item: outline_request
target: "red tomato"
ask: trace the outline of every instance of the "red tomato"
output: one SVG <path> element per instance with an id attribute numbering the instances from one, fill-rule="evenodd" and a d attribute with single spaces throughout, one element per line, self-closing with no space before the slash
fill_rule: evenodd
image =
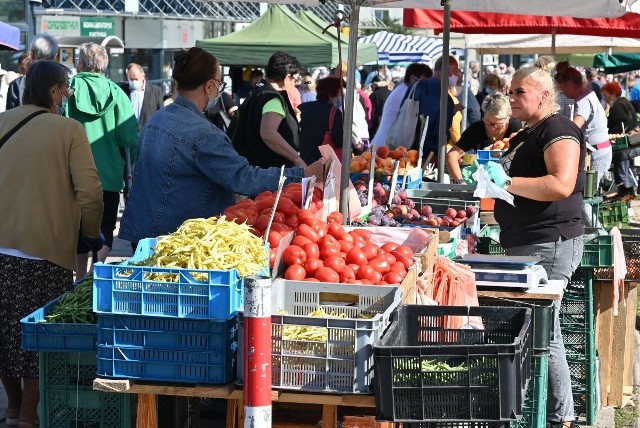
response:
<path id="1" fill-rule="evenodd" d="M 397 261 L 391 264 L 391 271 L 404 271 L 406 274 L 406 269 L 403 263 L 399 261 Z"/>
<path id="2" fill-rule="evenodd" d="M 291 245 L 285 249 L 283 253 L 283 259 L 286 265 L 289 266 L 296 264 L 300 265 L 303 264 L 306 259 L 306 254 L 304 250 L 300 247 L 296 245 Z"/>
<path id="3" fill-rule="evenodd" d="M 302 247 L 305 245 L 303 244 L 311 243 L 311 240 L 310 240 L 304 236 L 300 235 L 298 235 L 294 237 L 291 243 L 291 244 L 296 245 Z"/>
<path id="4" fill-rule="evenodd" d="M 275 213 L 274 214 L 273 223 L 276 224 L 274 223 L 284 224 L 285 218 L 285 217 L 281 212 L 277 212 Z"/>
<path id="5" fill-rule="evenodd" d="M 298 224 L 298 217 L 295 215 L 290 215 L 285 217 L 285 224 L 290 227 L 294 230 L 297 228 Z"/>
<path id="6" fill-rule="evenodd" d="M 375 271 L 372 266 L 368 265 L 362 265 L 356 273 L 356 277 L 359 279 L 363 280 L 365 279 L 369 279 L 374 276 Z"/>
<path id="7" fill-rule="evenodd" d="M 305 218 L 313 218 L 313 214 L 307 209 L 299 209 L 297 215 L 299 220 Z"/>
<path id="8" fill-rule="evenodd" d="M 320 250 L 318 244 L 309 242 L 311 243 L 304 244 L 302 247 L 306 254 L 307 259 L 318 259 L 320 256 Z"/>
<path id="9" fill-rule="evenodd" d="M 323 237 L 321 237 L 318 243 L 320 247 L 329 245 L 330 246 L 337 246 L 339 247 L 340 245 L 337 239 L 330 235 L 326 235 Z"/>
<path id="10" fill-rule="evenodd" d="M 366 244 L 366 241 L 360 236 L 356 234 L 353 238 L 353 246 L 358 248 L 363 249 Z"/>
<path id="11" fill-rule="evenodd" d="M 269 262 L 269 264 L 271 269 L 273 269 L 275 265 L 276 258 L 277 252 L 277 248 L 270 247 Z"/>
<path id="12" fill-rule="evenodd" d="M 365 241 L 369 241 L 371 238 L 372 232 L 368 230 L 364 229 L 355 229 L 351 232 L 360 235 Z"/>
<path id="13" fill-rule="evenodd" d="M 254 228 L 261 231 L 265 231 L 269 220 L 269 216 L 267 215 L 260 215 L 257 219 L 255 223 L 253 225 Z"/>
<path id="14" fill-rule="evenodd" d="M 353 247 L 353 243 L 343 239 L 339 241 L 341 252 L 348 253 Z"/>
<path id="15" fill-rule="evenodd" d="M 268 239 L 269 245 L 270 243 L 270 248 L 277 248 L 279 245 L 281 240 L 281 236 L 279 232 L 271 230 L 269 233 Z"/>
<path id="16" fill-rule="evenodd" d="M 324 266 L 323 261 L 316 258 L 313 258 L 309 259 L 309 258 L 304 262 L 303 266 L 305 270 L 308 277 L 313 277 L 318 269 L 319 268 Z"/>
<path id="17" fill-rule="evenodd" d="M 357 285 L 364 283 L 360 280 L 356 279 L 354 280 L 349 279 L 345 281 L 348 284 L 359 284 Z"/>
<path id="18" fill-rule="evenodd" d="M 389 242 L 384 244 L 381 247 L 385 252 L 390 253 L 390 252 L 395 250 L 398 246 L 398 245 L 394 243 Z"/>
<path id="19" fill-rule="evenodd" d="M 283 196 L 281 196 L 278 202 L 277 209 L 277 213 L 281 213 L 285 216 L 289 216 L 295 214 L 298 209 L 293 202 L 289 199 Z"/>
<path id="20" fill-rule="evenodd" d="M 354 241 L 352 236 L 348 233 L 346 233 L 344 237 L 342 239 L 352 244 L 353 244 Z"/>
<path id="21" fill-rule="evenodd" d="M 328 215 L 327 221 L 329 224 L 334 223 L 336 223 L 341 225 L 344 221 L 344 217 L 341 212 L 338 211 L 334 211 Z"/>
<path id="22" fill-rule="evenodd" d="M 360 248 L 354 247 L 347 254 L 346 260 L 348 264 L 354 264 L 360 266 L 367 265 L 367 259 L 364 253 Z"/>
<path id="23" fill-rule="evenodd" d="M 299 219 L 299 223 L 304 224 L 311 226 L 317 233 L 321 233 L 319 232 L 324 229 L 326 235 L 326 230 L 327 224 L 318 219 L 312 218 L 301 218 L 303 219 Z"/>
<path id="24" fill-rule="evenodd" d="M 384 276 L 384 280 L 389 284 L 398 284 L 402 282 L 403 278 L 403 277 L 400 271 L 396 271 L 392 270 Z"/>
<path id="25" fill-rule="evenodd" d="M 324 266 L 328 267 L 332 269 L 338 273 L 341 273 L 346 267 L 346 263 L 344 259 L 342 257 L 338 256 L 331 256 L 324 259 Z"/>
<path id="26" fill-rule="evenodd" d="M 387 253 L 384 254 L 384 256 L 387 260 L 390 266 L 394 264 L 396 261 L 395 255 L 394 257 L 393 254 L 387 252 Z"/>
<path id="27" fill-rule="evenodd" d="M 377 256 L 378 254 L 378 246 L 368 241 L 362 249 L 364 253 L 367 258 L 367 260 L 371 260 Z"/>
<path id="28" fill-rule="evenodd" d="M 373 267 L 377 272 L 379 272 L 384 275 L 384 274 L 388 273 L 391 269 L 386 257 L 384 255 L 382 256 L 378 256 L 372 259 L 369 263 L 369 265 Z"/>
<path id="29" fill-rule="evenodd" d="M 356 280 L 356 275 L 354 271 L 351 267 L 347 266 L 345 266 L 343 270 L 339 273 L 339 278 L 341 283 L 347 283 L 351 280 Z"/>
<path id="30" fill-rule="evenodd" d="M 334 237 L 338 240 L 339 240 L 343 239 L 346 234 L 346 233 L 343 227 L 340 223 L 333 222 L 332 224 L 331 221 L 328 225 L 328 234 Z"/>
<path id="31" fill-rule="evenodd" d="M 397 252 L 404 255 L 409 258 L 413 257 L 414 253 L 408 246 L 400 245 L 394 250 Z"/>
<path id="32" fill-rule="evenodd" d="M 339 276 L 337 272 L 330 268 L 326 267 L 321 267 L 316 271 L 315 278 L 322 282 L 330 282 L 335 283 L 339 282 Z"/>
<path id="33" fill-rule="evenodd" d="M 267 208 L 271 209 L 274 206 L 275 202 L 275 196 L 271 195 L 270 196 L 266 196 L 261 198 L 256 198 L 255 203 L 256 201 L 256 209 L 258 212 L 262 212 L 263 210 Z"/>
<path id="34" fill-rule="evenodd" d="M 372 280 L 366 279 L 362 279 L 364 280 L 360 280 L 360 283 L 364 285 L 371 285 L 374 284 L 370 281 Z"/>
<path id="35" fill-rule="evenodd" d="M 340 248 L 339 244 L 335 245 L 325 245 L 321 246 L 320 251 L 320 259 L 325 260 L 330 257 L 335 256 L 339 256 L 340 254 Z"/>
<path id="36" fill-rule="evenodd" d="M 410 268 L 413 264 L 414 262 L 412 258 L 409 258 L 402 254 L 397 251 L 393 251 L 391 254 L 396 258 L 397 262 L 401 262 L 404 266 L 405 270 Z"/>
<path id="37" fill-rule="evenodd" d="M 302 266 L 295 264 L 290 266 L 289 266 L 285 272 L 285 279 L 290 280 L 301 280 L 305 279 L 306 275 L 306 271 L 305 270 Z"/>
<path id="38" fill-rule="evenodd" d="M 319 237 L 316 231 L 310 226 L 306 224 L 299 224 L 296 233 L 298 235 L 303 236 L 307 238 L 312 242 L 318 242 L 319 238 Z"/>
<path id="39" fill-rule="evenodd" d="M 354 272 L 358 272 L 357 271 L 360 267 L 360 265 L 354 264 L 348 264 L 347 266 L 351 268 Z"/>

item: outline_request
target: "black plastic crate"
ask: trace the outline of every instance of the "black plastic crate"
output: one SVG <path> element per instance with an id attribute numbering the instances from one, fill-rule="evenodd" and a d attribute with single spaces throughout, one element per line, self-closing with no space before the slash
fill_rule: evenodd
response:
<path id="1" fill-rule="evenodd" d="M 531 309 L 504 307 L 471 307 L 406 305 L 399 308 L 395 320 L 381 339 L 373 344 L 376 399 L 376 419 L 397 422 L 504 422 L 515 419 L 521 413 L 524 395 L 531 370 L 532 330 Z M 450 317 L 463 317 L 463 328 L 448 328 Z M 481 319 L 482 327 L 477 324 Z M 445 363 L 449 368 L 442 367 Z"/>

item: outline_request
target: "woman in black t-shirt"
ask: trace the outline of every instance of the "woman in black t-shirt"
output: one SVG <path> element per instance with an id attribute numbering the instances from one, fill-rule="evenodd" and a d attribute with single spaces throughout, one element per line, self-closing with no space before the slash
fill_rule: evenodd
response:
<path id="1" fill-rule="evenodd" d="M 514 195 L 514 206 L 498 199 L 495 204 L 495 217 L 501 228 L 500 241 L 509 256 L 540 256 L 542 260 L 538 263 L 546 270 L 549 279 L 562 280 L 566 285 L 581 261 L 583 249 L 582 194 L 585 182 L 585 159 L 586 147 L 582 132 L 575 123 L 558 112 L 554 83 L 549 73 L 535 66 L 522 68 L 515 73 L 510 89 L 510 102 L 513 116 L 529 125 L 510 140 L 510 148 L 498 164 L 490 161 L 486 166 L 493 181 Z M 551 427 L 574 426 L 574 413 L 570 374 L 566 358 L 559 318 L 561 300 L 555 300 L 554 332 L 550 347 L 547 417 Z"/>
<path id="2" fill-rule="evenodd" d="M 455 146 L 450 149 L 447 155 L 447 166 L 452 182 L 455 183 L 463 184 L 460 166 L 460 162 L 465 152 L 472 150 L 476 151 L 484 149 L 498 141 L 502 141 L 509 138 L 521 129 L 522 125 L 520 121 L 511 117 L 511 109 L 508 97 L 502 93 L 495 92 L 485 97 L 481 107 L 484 114 L 483 119 L 474 123 L 464 131 L 460 139 Z"/>

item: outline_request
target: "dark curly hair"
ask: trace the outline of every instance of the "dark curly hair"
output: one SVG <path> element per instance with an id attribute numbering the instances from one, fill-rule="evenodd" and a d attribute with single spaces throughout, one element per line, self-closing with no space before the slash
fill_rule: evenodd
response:
<path id="1" fill-rule="evenodd" d="M 266 78 L 273 81 L 279 81 L 284 80 L 287 75 L 294 75 L 300 73 L 301 69 L 302 69 L 300 63 L 297 58 L 282 51 L 278 51 L 271 56 L 266 67 Z"/>
<path id="2" fill-rule="evenodd" d="M 336 76 L 330 76 L 320 79 L 316 83 L 316 87 L 317 99 L 328 102 L 332 96 L 334 97 L 340 94 L 344 84 L 343 80 Z"/>

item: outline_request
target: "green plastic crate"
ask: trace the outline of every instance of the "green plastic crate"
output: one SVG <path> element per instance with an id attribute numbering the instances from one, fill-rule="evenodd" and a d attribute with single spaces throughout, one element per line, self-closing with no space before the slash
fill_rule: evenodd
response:
<path id="1" fill-rule="evenodd" d="M 573 358 L 567 355 L 567 359 L 571 376 L 575 415 L 578 417 L 585 417 L 587 425 L 594 425 L 595 421 L 595 414 L 598 406 L 596 400 L 596 389 L 597 377 L 595 359 Z"/>
<path id="2" fill-rule="evenodd" d="M 610 137 L 611 147 L 612 145 L 612 150 L 615 151 L 621 150 L 629 147 L 629 141 L 627 135 L 623 135 L 615 138 Z"/>
<path id="3" fill-rule="evenodd" d="M 499 241 L 491 237 L 494 236 L 499 235 L 500 227 L 496 225 L 485 225 L 480 231 L 478 235 L 478 240 L 477 249 L 478 253 L 482 254 L 495 255 L 504 255 L 505 252 L 501 245 Z"/>
<path id="4" fill-rule="evenodd" d="M 593 267 L 593 268 L 613 266 L 613 237 L 610 235 L 597 235 L 597 229 L 588 228 L 590 229 L 585 230 L 585 237 L 583 254 L 580 266 L 583 267 Z"/>
<path id="5" fill-rule="evenodd" d="M 96 377 L 97 359 L 95 352 L 40 352 L 39 357 L 40 365 L 40 379 L 41 387 L 48 390 L 52 389 L 59 390 L 71 390 L 92 391 L 93 382 Z"/>
<path id="6" fill-rule="evenodd" d="M 548 372 L 548 355 L 540 355 L 532 357 L 532 375 L 525 398 L 522 418 L 511 423 L 511 428 L 542 428 L 546 427 L 546 412 L 547 394 Z"/>
<path id="7" fill-rule="evenodd" d="M 627 226 L 629 222 L 628 207 L 627 203 L 622 201 L 614 202 L 602 204 L 601 203 L 599 215 L 600 221 L 604 227 L 615 227 L 613 226 L 622 227 Z"/>

